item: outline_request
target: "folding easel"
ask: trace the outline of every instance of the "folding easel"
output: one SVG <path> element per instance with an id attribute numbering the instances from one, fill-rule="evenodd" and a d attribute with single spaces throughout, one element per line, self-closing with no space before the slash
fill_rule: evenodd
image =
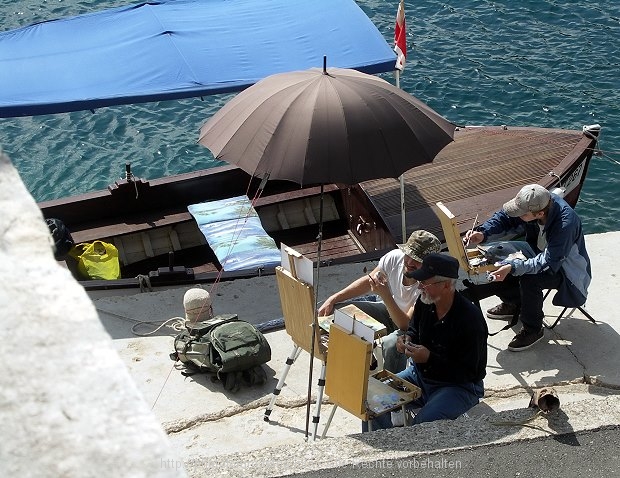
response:
<path id="1" fill-rule="evenodd" d="M 378 416 L 401 408 L 406 418 L 405 406 L 422 395 L 420 388 L 408 382 L 385 370 L 381 371 L 370 376 L 370 358 L 373 344 L 355 335 L 336 324 L 332 324 L 330 328 L 329 351 L 329 365 L 327 369 L 326 386 L 326 393 L 334 404 L 327 422 L 323 431 L 322 438 L 325 436 L 337 408 L 341 408 L 363 420 L 367 421 L 371 431 L 371 420 Z"/>
<path id="2" fill-rule="evenodd" d="M 478 265 L 483 257 L 482 253 L 476 248 L 467 249 L 464 245 L 459 230 L 455 215 L 441 202 L 437 202 L 436 205 L 446 242 L 450 255 L 458 260 L 460 267 L 470 276 L 476 276 L 491 271 L 495 270 L 499 267 L 492 265 Z"/>
<path id="3" fill-rule="evenodd" d="M 297 278 L 294 258 L 302 255 L 291 249 L 285 249 L 288 256 L 290 268 L 290 272 L 281 266 L 276 267 L 276 275 L 286 331 L 290 336 L 294 344 L 293 350 L 287 359 L 281 376 L 274 390 L 273 395 L 265 412 L 264 420 L 269 421 L 276 399 L 284 385 L 287 374 L 302 350 L 311 353 L 313 339 L 314 341 L 314 357 L 321 361 L 322 365 L 320 376 L 318 382 L 318 391 L 313 424 L 312 439 L 315 438 L 318 426 L 325 382 L 327 348 L 321 340 L 321 330 L 318 326 L 313 328 L 315 300 L 314 287 Z"/>

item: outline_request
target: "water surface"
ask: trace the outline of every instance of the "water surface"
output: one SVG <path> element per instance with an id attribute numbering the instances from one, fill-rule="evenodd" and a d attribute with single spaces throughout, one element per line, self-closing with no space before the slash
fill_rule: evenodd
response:
<path id="1" fill-rule="evenodd" d="M 422 100 L 450 120 L 461 125 L 493 125 L 532 126 L 581 130 L 583 125 L 597 123 L 603 127 L 600 144 L 603 154 L 593 159 L 577 209 L 583 220 L 586 233 L 620 230 L 620 91 L 620 2 L 612 0 L 598 2 L 541 0 L 499 1 L 474 0 L 446 1 L 429 0 L 424 2 L 405 2 L 409 45 L 407 66 L 401 78 L 401 87 Z M 125 163 L 130 162 L 135 175 L 149 179 L 211 167 L 218 164 L 207 149 L 196 144 L 199 127 L 232 96 L 220 95 L 206 98 L 101 108 L 95 112 L 79 112 L 23 118 L 0 119 L 0 145 L 13 161 L 29 191 L 39 201 L 100 189 L 123 176 Z M 0 29 L 7 30 L 36 22 L 128 4 L 124 1 L 28 0 L 0 0 Z M 391 44 L 397 0 L 358 0 L 359 4 Z M 382 75 L 394 83 L 393 74 Z"/>

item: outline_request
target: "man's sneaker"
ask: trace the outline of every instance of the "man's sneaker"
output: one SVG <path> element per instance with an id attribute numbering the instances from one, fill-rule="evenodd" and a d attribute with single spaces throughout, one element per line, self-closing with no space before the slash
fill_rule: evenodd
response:
<path id="1" fill-rule="evenodd" d="M 494 307 L 487 310 L 486 314 L 488 319 L 505 320 L 511 320 L 515 315 L 519 313 L 519 309 L 516 304 L 502 303 Z"/>
<path id="2" fill-rule="evenodd" d="M 538 342 L 542 339 L 544 335 L 544 331 L 542 328 L 536 332 L 529 332 L 523 327 L 520 332 L 518 332 L 509 344 L 507 349 L 515 352 L 525 350 L 529 348 Z"/>

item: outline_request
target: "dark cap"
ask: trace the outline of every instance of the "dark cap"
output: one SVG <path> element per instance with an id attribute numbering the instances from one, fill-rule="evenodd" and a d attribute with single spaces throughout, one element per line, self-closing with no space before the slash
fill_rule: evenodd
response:
<path id="1" fill-rule="evenodd" d="M 435 276 L 441 276 L 455 279 L 458 278 L 459 263 L 456 259 L 449 255 L 437 253 L 431 253 L 424 258 L 421 268 L 411 273 L 411 277 L 419 281 L 423 281 Z"/>

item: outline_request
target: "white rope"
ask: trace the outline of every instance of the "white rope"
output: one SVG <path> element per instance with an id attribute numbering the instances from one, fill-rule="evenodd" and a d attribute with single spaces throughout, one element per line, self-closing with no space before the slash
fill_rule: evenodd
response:
<path id="1" fill-rule="evenodd" d="M 112 316 L 114 316 L 124 320 L 135 322 L 131 329 L 132 333 L 137 336 L 144 337 L 154 334 L 164 327 L 169 328 L 178 333 L 185 329 L 187 320 L 182 317 L 175 317 L 162 321 L 139 321 L 133 318 L 120 314 L 102 309 L 99 307 L 95 306 L 96 310 Z M 156 329 L 150 332 L 144 334 L 136 332 L 136 328 L 144 324 L 157 325 Z"/>
<path id="2" fill-rule="evenodd" d="M 135 331 L 136 327 L 142 324 L 155 324 L 158 322 L 150 322 L 144 321 L 138 322 L 132 326 L 131 330 L 134 335 L 144 337 L 148 336 L 157 332 L 164 327 L 168 327 L 178 333 L 185 329 L 186 319 L 181 317 L 173 317 L 165 321 L 154 330 L 150 332 L 142 334 Z M 168 325 L 169 322 L 172 325 Z"/>
<path id="3" fill-rule="evenodd" d="M 616 160 L 610 156 L 610 152 L 607 152 L 601 150 L 597 150 L 596 152 L 595 150 L 595 154 L 600 153 L 601 156 L 611 162 L 617 165 L 620 165 L 620 161 Z M 617 153 L 615 152 L 611 152 L 613 154 Z"/>

